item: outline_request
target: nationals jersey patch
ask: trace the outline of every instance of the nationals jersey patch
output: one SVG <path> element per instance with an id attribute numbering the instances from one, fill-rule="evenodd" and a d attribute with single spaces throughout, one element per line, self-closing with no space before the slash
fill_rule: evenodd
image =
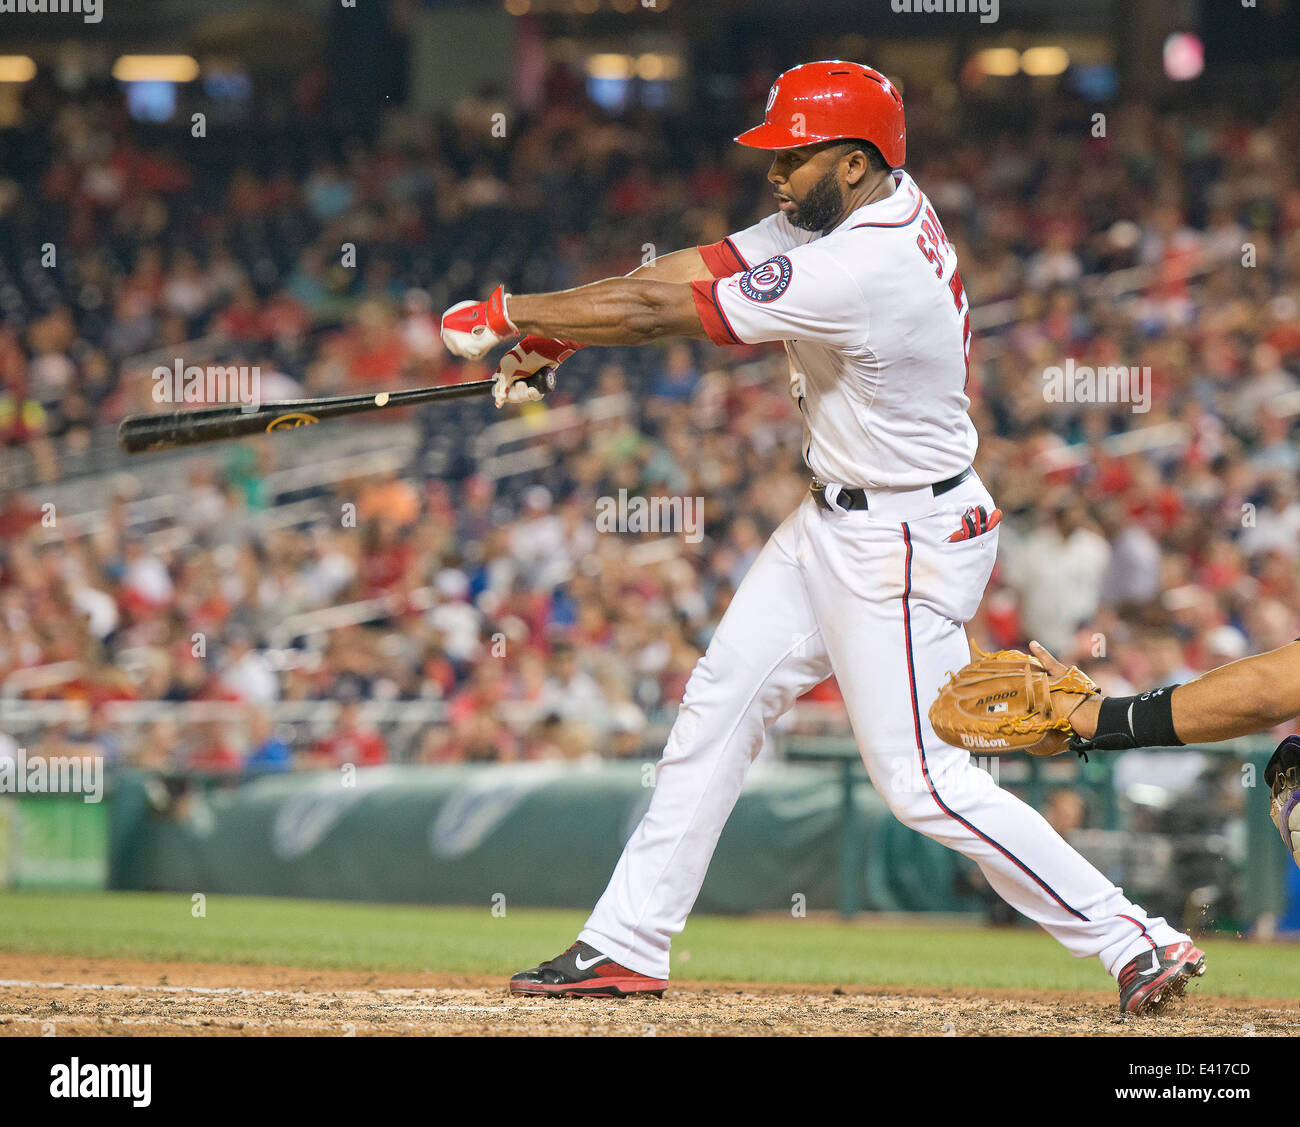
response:
<path id="1" fill-rule="evenodd" d="M 781 296 L 788 288 L 792 275 L 792 265 L 790 259 L 783 255 L 777 255 L 741 275 L 739 282 L 739 287 L 743 295 L 753 301 L 763 303 L 772 301 Z"/>

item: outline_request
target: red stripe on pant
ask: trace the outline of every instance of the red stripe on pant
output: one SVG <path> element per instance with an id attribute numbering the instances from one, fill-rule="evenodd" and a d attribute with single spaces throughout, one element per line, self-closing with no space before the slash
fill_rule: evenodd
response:
<path id="1" fill-rule="evenodd" d="M 1045 891 L 1063 908 L 1082 921 L 1091 922 L 1088 917 L 1071 906 L 1049 885 L 1011 852 L 947 806 L 938 794 L 930 775 L 924 749 L 914 668 L 910 613 L 910 603 L 913 549 L 908 525 L 903 522 L 902 527 L 906 549 L 905 562 L 905 585 L 903 599 L 905 645 L 916 742 L 923 773 L 929 792 L 942 811 L 1002 854 L 1019 868 Z"/>

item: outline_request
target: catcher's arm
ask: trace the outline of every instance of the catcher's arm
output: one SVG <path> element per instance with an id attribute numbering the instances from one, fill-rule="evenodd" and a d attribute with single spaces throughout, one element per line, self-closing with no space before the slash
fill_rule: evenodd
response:
<path id="1" fill-rule="evenodd" d="M 1163 690 L 1170 694 L 1172 732 L 1177 742 L 1158 746 L 1214 742 L 1262 731 L 1300 715 L 1300 640 L 1272 651 L 1218 667 L 1189 682 Z M 1097 739 L 1099 748 L 1108 734 L 1121 738 L 1126 734 L 1140 741 L 1125 744 L 1130 747 L 1152 746 L 1139 738 L 1145 733 L 1140 712 L 1148 704 L 1139 697 L 1135 704 L 1128 732 L 1098 734 L 1098 723 L 1107 697 L 1085 701 L 1071 717 L 1071 725 L 1077 734 L 1087 740 Z M 1036 642 L 1030 642 L 1031 651 L 1055 677 L 1067 668 Z"/>
<path id="2" fill-rule="evenodd" d="M 1277 649 L 1219 667 L 1185 684 L 1131 698 L 1107 698 L 1085 701 L 1071 718 L 1071 724 L 1080 739 L 1070 741 L 1073 748 L 1123 748 L 1215 742 L 1264 730 L 1300 714 L 1300 640 Z M 1270 814 L 1292 858 L 1300 867 L 1300 736 L 1291 735 L 1282 741 L 1265 767 L 1264 782 L 1270 789 Z M 1066 668 L 1035 641 L 1030 648 L 1048 670 Z"/>

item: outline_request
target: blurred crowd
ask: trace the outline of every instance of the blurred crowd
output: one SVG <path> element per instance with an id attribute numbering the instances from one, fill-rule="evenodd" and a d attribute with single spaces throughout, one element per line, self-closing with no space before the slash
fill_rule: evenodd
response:
<path id="1" fill-rule="evenodd" d="M 87 720 L 45 729 L 37 750 L 97 747 L 111 758 L 161 767 L 277 770 L 330 763 L 443 762 L 654 755 L 692 667 L 762 542 L 808 487 L 781 349 L 675 342 L 639 350 L 585 349 L 562 368 L 558 392 L 522 413 L 541 427 L 567 404 L 580 420 L 547 433 L 549 465 L 494 481 L 474 461 L 474 437 L 498 417 L 483 403 L 419 413 L 420 453 L 407 468 L 298 491 L 313 513 L 288 527 L 266 521 L 280 500 L 265 484 L 285 456 L 278 444 L 236 445 L 190 464 L 171 517 L 132 521 L 136 488 L 123 479 L 93 532 L 73 537 L 44 527 L 41 484 L 0 495 L 0 676 L 33 698 L 86 701 Z M 1037 639 L 1117 693 L 1169 683 L 1300 635 L 1300 190 L 1290 156 L 1300 139 L 1294 100 L 1262 118 L 1113 106 L 1101 138 L 1077 105 L 1043 99 L 1029 128 L 982 126 L 976 141 L 919 90 L 908 92 L 910 169 L 942 217 L 981 328 L 972 353 L 972 413 L 982 437 L 977 466 L 1005 514 L 999 564 L 971 633 L 989 647 Z M 721 124 L 671 115 L 608 119 L 558 74 L 541 109 L 494 138 L 491 115 L 513 109 L 486 90 L 437 124 L 395 117 L 375 138 L 311 139 L 293 164 L 263 154 L 222 162 L 175 144 L 148 146 L 114 110 L 67 103 L 51 107 L 46 157 L 0 174 L 0 443 L 33 455 L 39 481 L 58 482 L 97 428 L 135 410 L 155 410 L 150 371 L 175 359 L 259 365 L 264 399 L 483 378 L 491 369 L 450 359 L 437 338 L 437 312 L 504 279 L 519 291 L 561 287 L 630 270 L 646 255 L 715 240 L 770 211 L 761 159 L 731 144 Z M 597 531 L 597 501 L 627 495 L 703 498 L 703 538 Z M 1053 402 L 1043 372 L 1069 360 L 1150 370 L 1149 403 Z M 149 720 L 126 737 L 106 719 L 117 700 L 229 701 L 230 723 Z M 342 704 L 323 731 L 275 723 L 282 702 Z M 369 601 L 367 621 L 293 633 L 297 615 Z M 435 721 L 397 739 L 382 706 L 427 701 Z M 843 724 L 833 682 L 812 692 L 801 723 Z M 743 86 L 737 121 L 760 117 L 767 79 Z M 58 248 L 57 270 L 38 265 L 45 242 Z M 23 672 L 69 662 L 57 680 Z"/>

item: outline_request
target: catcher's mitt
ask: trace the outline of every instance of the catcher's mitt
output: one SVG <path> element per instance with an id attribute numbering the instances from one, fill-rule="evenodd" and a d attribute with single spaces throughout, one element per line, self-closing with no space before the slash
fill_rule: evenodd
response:
<path id="1" fill-rule="evenodd" d="M 1072 730 L 1068 719 L 1087 697 L 1101 695 L 1098 686 L 1075 666 L 1054 680 L 1036 657 L 1013 649 L 984 654 L 972 641 L 972 661 L 948 679 L 928 712 L 933 729 L 945 742 L 982 754 L 1000 755 L 1019 750 L 1038 757 L 1050 757 L 1066 751 Z"/>
<path id="2" fill-rule="evenodd" d="M 1265 767 L 1264 778 L 1271 791 L 1270 813 L 1288 851 L 1296 863 L 1300 866 L 1300 736 L 1292 735 L 1282 741 Z"/>

